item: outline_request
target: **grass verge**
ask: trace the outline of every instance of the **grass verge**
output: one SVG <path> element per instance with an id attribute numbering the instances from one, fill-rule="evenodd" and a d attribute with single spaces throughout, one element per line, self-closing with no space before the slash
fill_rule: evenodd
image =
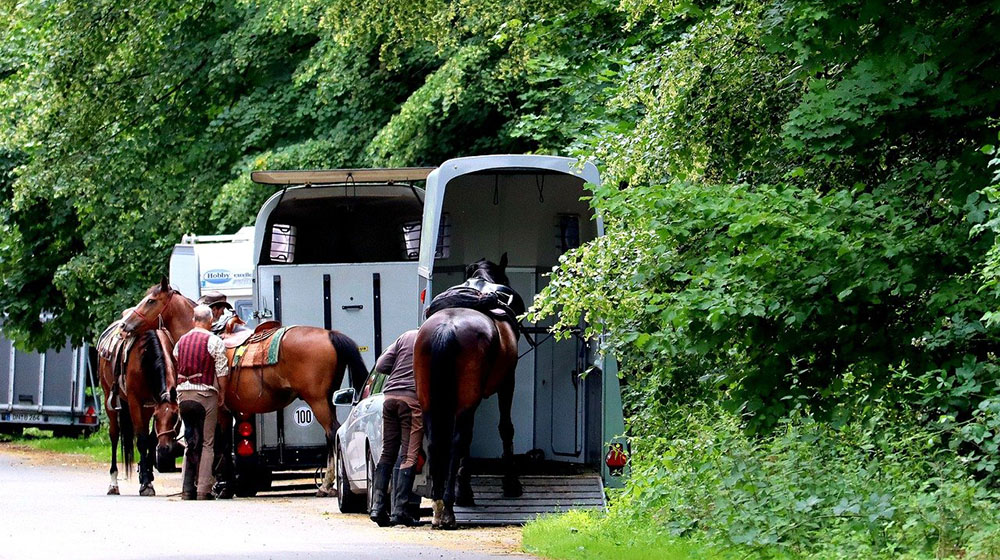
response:
<path id="1" fill-rule="evenodd" d="M 540 517 L 523 528 L 523 547 L 528 553 L 560 560 L 592 560 L 613 558 L 617 560 L 686 560 L 691 559 L 716 560 L 728 560 L 738 558 L 731 551 L 724 551 L 692 541 L 677 538 L 658 531 L 656 525 L 621 521 L 598 512 L 582 511 L 571 511 L 564 514 Z"/>
<path id="2" fill-rule="evenodd" d="M 73 437 L 53 437 L 51 431 L 27 428 L 22 436 L 3 436 L 3 440 L 25 445 L 37 449 L 52 452 L 83 455 L 89 457 L 98 462 L 108 463 L 110 459 L 110 441 L 106 427 L 102 427 L 98 432 L 88 437 L 77 438 Z"/>

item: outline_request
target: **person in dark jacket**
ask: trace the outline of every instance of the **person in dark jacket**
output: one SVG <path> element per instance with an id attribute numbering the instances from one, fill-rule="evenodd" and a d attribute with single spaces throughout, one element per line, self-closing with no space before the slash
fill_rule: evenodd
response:
<path id="1" fill-rule="evenodd" d="M 416 394 L 413 365 L 413 351 L 417 333 L 415 329 L 403 333 L 379 358 L 375 367 L 376 371 L 390 374 L 383 387 L 384 400 L 383 409 L 383 450 L 374 474 L 371 519 L 380 526 L 399 525 L 415 525 L 418 521 L 409 514 L 407 507 L 412 491 L 416 466 L 423 439 L 423 420 L 422 413 Z M 387 493 L 390 475 L 392 479 L 391 513 Z M 402 455 L 398 467 L 393 468 Z"/>
<path id="2" fill-rule="evenodd" d="M 213 317 L 211 309 L 205 305 L 198 305 L 194 310 L 194 328 L 179 339 L 173 352 L 177 362 L 177 397 L 180 413 L 185 425 L 186 450 L 184 455 L 181 498 L 185 500 L 196 499 L 203 500 L 215 498 L 211 492 L 213 475 L 212 470 L 214 452 L 213 447 L 219 408 L 225 405 L 224 397 L 228 382 L 228 365 L 223 342 L 220 338 L 210 332 Z"/>

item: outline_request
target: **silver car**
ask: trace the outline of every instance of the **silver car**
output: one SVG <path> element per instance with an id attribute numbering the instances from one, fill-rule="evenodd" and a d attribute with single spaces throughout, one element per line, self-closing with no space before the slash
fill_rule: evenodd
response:
<path id="1" fill-rule="evenodd" d="M 339 510 L 344 513 L 369 512 L 371 505 L 371 488 L 376 462 L 382 451 L 382 410 L 384 397 L 382 390 L 388 375 L 372 371 L 358 396 L 353 388 L 342 389 L 334 394 L 334 405 L 352 407 L 346 420 L 337 431 L 336 446 L 336 478 Z"/>

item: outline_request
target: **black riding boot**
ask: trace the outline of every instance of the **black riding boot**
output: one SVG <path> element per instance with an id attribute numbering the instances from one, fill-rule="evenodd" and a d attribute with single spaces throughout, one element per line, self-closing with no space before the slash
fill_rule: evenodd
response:
<path id="1" fill-rule="evenodd" d="M 387 500 L 389 481 L 392 467 L 388 464 L 379 463 L 375 469 L 372 492 L 372 506 L 370 514 L 370 519 L 381 527 L 389 526 L 389 500 Z"/>
<path id="2" fill-rule="evenodd" d="M 409 503 L 415 476 L 415 470 L 413 466 L 407 468 L 398 470 L 398 474 L 394 481 L 392 496 L 392 510 L 390 522 L 395 525 L 415 526 L 419 520 L 412 517 L 409 510 Z"/>

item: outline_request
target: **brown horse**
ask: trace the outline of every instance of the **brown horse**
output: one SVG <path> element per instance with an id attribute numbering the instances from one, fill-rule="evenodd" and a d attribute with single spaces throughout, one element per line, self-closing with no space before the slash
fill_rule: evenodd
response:
<path id="1" fill-rule="evenodd" d="M 499 431 L 503 446 L 503 459 L 506 471 L 503 481 L 504 495 L 514 497 L 521 495 L 521 486 L 514 468 L 511 411 L 517 359 L 517 334 L 512 323 L 470 308 L 446 308 L 431 315 L 419 329 L 414 350 L 414 369 L 417 393 L 423 410 L 429 438 L 429 459 L 434 517 L 432 527 L 448 529 L 456 527 L 453 505 L 472 505 L 474 501 L 466 462 L 469 456 L 475 413 L 481 400 L 497 392 L 500 415 Z M 467 278 L 475 278 L 509 287 L 509 281 L 505 273 L 508 258 L 505 253 L 498 265 L 482 259 L 466 268 Z"/>
<path id="2" fill-rule="evenodd" d="M 118 495 L 117 449 L 120 444 L 127 475 L 131 471 L 134 460 L 134 449 L 138 447 L 140 496 L 155 496 L 153 485 L 153 461 L 154 444 L 157 467 L 163 472 L 173 466 L 173 460 L 176 455 L 178 428 L 180 423 L 175 393 L 176 377 L 171 354 L 173 345 L 165 331 L 154 330 L 145 332 L 129 349 L 125 365 L 124 384 L 115 387 L 114 368 L 111 361 L 101 356 L 98 367 L 100 381 L 105 397 L 111 447 L 111 459 L 109 495 Z M 121 323 L 119 319 L 106 330 L 107 336 L 117 336 Z M 113 396 L 122 406 L 120 410 L 112 406 Z M 149 430 L 150 418 L 154 419 L 153 434 Z M 116 389 L 117 395 L 111 393 Z"/>
<path id="3" fill-rule="evenodd" d="M 318 495 L 334 496 L 334 442 L 339 423 L 332 402 L 332 393 L 340 388 L 346 368 L 350 370 L 351 384 L 359 392 L 367 376 L 368 370 L 354 341 L 342 333 L 314 327 L 298 326 L 287 330 L 280 344 L 277 364 L 260 368 L 238 367 L 231 373 L 225 400 L 229 412 L 255 414 L 280 410 L 298 398 L 305 400 L 325 432 L 328 453 L 326 473 Z M 124 330 L 129 332 L 151 328 L 160 323 L 166 326 L 177 339 L 193 327 L 193 302 L 171 289 L 164 278 L 161 284 L 151 287 L 132 314 L 125 318 Z M 222 484 L 221 488 L 232 488 L 231 440 L 232 416 L 220 410 L 219 420 L 226 434 L 216 440 L 228 448 L 216 450 L 223 460 L 216 462 L 216 476 Z M 174 333 L 173 325 L 185 330 Z"/>

